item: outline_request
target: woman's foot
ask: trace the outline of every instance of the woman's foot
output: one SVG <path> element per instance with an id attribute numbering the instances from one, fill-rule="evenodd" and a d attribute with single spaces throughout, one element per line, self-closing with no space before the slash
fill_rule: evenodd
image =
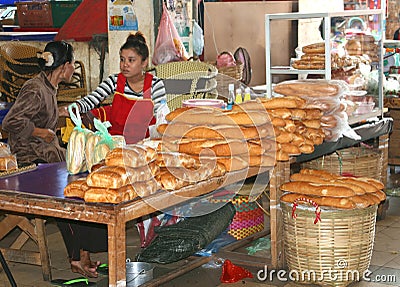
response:
<path id="1" fill-rule="evenodd" d="M 86 277 L 93 278 L 97 278 L 98 276 L 98 274 L 96 270 L 97 266 L 95 267 L 93 267 L 89 265 L 83 265 L 81 261 L 71 261 L 71 271 L 75 273 L 78 273 Z"/>

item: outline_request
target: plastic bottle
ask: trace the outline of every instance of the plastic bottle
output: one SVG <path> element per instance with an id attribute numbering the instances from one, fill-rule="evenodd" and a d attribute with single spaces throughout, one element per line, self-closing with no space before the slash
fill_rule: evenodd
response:
<path id="1" fill-rule="evenodd" d="M 168 113 L 170 113 L 170 110 L 165 99 L 161 100 L 160 106 L 157 111 L 156 116 L 156 126 L 160 126 L 158 125 L 163 124 L 167 123 L 166 119 L 165 118 Z"/>
<path id="2" fill-rule="evenodd" d="M 242 98 L 242 92 L 240 88 L 237 88 L 236 91 L 235 104 L 238 104 L 242 103 L 243 99 Z"/>
<path id="3" fill-rule="evenodd" d="M 234 84 L 229 84 L 228 87 L 228 92 L 227 105 L 227 109 L 230 110 L 231 110 L 234 103 L 235 96 L 234 91 Z"/>
<path id="4" fill-rule="evenodd" d="M 244 98 L 244 102 L 251 100 L 251 91 L 249 87 L 246 87 L 245 90 Z"/>

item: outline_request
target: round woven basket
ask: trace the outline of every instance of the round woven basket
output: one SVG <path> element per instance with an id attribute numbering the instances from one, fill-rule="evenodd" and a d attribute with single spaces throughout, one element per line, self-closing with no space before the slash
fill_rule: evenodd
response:
<path id="1" fill-rule="evenodd" d="M 335 174 L 356 176 L 361 177 L 370 177 L 382 181 L 383 157 L 382 151 L 378 149 L 362 147 L 353 147 L 351 148 L 339 150 L 333 153 L 301 164 L 301 168 L 324 170 Z"/>
<path id="2" fill-rule="evenodd" d="M 235 88 L 239 88 L 239 82 L 242 78 L 243 72 L 243 65 L 240 61 L 236 61 L 236 66 L 230 67 L 218 67 L 218 74 L 216 78 L 217 80 L 217 90 L 219 95 L 226 96 L 228 95 L 228 87 L 231 83 L 235 84 Z M 216 66 L 216 62 L 211 63 L 211 64 Z"/>
<path id="3" fill-rule="evenodd" d="M 316 284 L 324 286 L 346 286 L 355 281 L 361 280 L 370 263 L 374 242 L 377 205 L 362 209 L 353 209 L 349 210 L 321 208 L 321 221 L 314 224 L 316 215 L 314 206 L 298 205 L 295 211 L 296 218 L 292 218 L 292 205 L 281 201 L 281 206 L 283 213 L 283 224 L 285 259 L 293 279 L 300 283 Z"/>

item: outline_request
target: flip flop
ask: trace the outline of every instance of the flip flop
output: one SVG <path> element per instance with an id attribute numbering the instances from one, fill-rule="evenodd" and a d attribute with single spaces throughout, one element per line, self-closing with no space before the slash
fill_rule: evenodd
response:
<path id="1" fill-rule="evenodd" d="M 104 275 L 108 275 L 108 270 L 109 272 L 108 264 L 106 263 L 102 263 L 104 264 L 100 264 L 97 268 L 96 271 L 100 274 Z"/>
<path id="2" fill-rule="evenodd" d="M 51 284 L 55 286 L 66 286 L 81 287 L 92 286 L 96 286 L 96 283 L 94 282 L 88 282 L 90 281 L 86 278 L 84 277 L 78 277 L 80 278 L 68 279 L 70 280 L 62 279 L 55 279 L 51 281 Z"/>

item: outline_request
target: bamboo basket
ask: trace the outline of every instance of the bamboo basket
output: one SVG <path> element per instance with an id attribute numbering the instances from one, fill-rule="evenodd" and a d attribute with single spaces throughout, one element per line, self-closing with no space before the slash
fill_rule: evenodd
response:
<path id="1" fill-rule="evenodd" d="M 363 147 L 353 147 L 345 149 L 338 150 L 333 153 L 301 164 L 301 168 L 323 170 L 327 171 L 334 174 L 363 177 L 370 177 L 382 181 L 383 157 L 383 152 L 379 149 Z"/>
<path id="2" fill-rule="evenodd" d="M 363 209 L 353 209 L 349 210 L 321 208 L 321 221 L 313 224 L 316 216 L 315 209 L 305 205 L 299 205 L 295 211 L 296 218 L 292 218 L 292 205 L 281 201 L 281 206 L 283 213 L 283 225 L 285 260 L 293 278 L 299 283 L 316 284 L 324 286 L 346 286 L 355 281 L 362 280 L 364 272 L 369 268 L 372 255 L 374 241 L 377 204 Z"/>
<path id="3" fill-rule="evenodd" d="M 219 67 L 218 70 L 218 74 L 216 78 L 217 80 L 217 91 L 220 96 L 226 98 L 228 95 L 228 88 L 229 84 L 233 83 L 235 86 L 235 88 L 238 88 L 240 84 L 240 80 L 242 79 L 243 71 L 243 65 L 240 61 L 236 61 L 236 66 L 232 67 Z M 213 62 L 212 65 L 216 65 L 216 62 Z"/>

